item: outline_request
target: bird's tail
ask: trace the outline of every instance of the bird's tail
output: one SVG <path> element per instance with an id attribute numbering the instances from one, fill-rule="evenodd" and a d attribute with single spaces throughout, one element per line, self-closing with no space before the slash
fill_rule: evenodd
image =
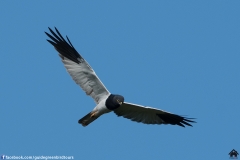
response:
<path id="1" fill-rule="evenodd" d="M 82 118 L 78 121 L 79 124 L 83 124 L 81 125 L 84 126 L 84 127 L 88 125 L 98 118 L 100 116 L 95 116 L 93 112 L 91 112 L 89 113 Z"/>

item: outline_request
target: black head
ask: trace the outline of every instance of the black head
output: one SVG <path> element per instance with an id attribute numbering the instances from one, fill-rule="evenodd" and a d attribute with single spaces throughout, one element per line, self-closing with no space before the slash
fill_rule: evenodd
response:
<path id="1" fill-rule="evenodd" d="M 105 104 L 108 109 L 111 110 L 117 109 L 117 108 L 121 106 L 124 101 L 124 97 L 120 95 L 117 95 L 111 94 L 107 99 Z"/>

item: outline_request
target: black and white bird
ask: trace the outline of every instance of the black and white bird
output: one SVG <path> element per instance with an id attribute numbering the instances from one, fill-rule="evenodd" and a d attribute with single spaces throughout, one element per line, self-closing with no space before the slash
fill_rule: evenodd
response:
<path id="1" fill-rule="evenodd" d="M 94 71 L 84 58 L 79 54 L 73 46 L 68 37 L 66 35 L 67 41 L 64 39 L 55 26 L 55 32 L 49 28 L 52 35 L 46 32 L 47 36 L 52 40 L 46 40 L 52 44 L 57 51 L 58 51 L 64 65 L 68 72 L 76 83 L 86 92 L 86 94 L 92 97 L 96 104 L 96 106 L 93 110 L 78 121 L 78 122 L 84 126 L 88 125 L 102 115 L 108 113 L 112 111 L 118 116 L 122 116 L 129 119 L 133 121 L 140 122 L 147 124 L 165 124 L 178 125 L 184 127 L 186 126 L 184 125 L 193 126 L 189 123 L 194 123 L 193 118 L 188 118 L 167 112 L 162 110 L 130 103 L 124 101 L 124 97 L 120 95 L 110 93 L 100 80 Z"/>

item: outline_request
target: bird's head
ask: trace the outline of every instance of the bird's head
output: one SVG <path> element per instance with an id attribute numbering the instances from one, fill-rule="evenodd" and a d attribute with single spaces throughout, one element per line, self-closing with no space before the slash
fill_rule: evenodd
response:
<path id="1" fill-rule="evenodd" d="M 113 110 L 119 107 L 123 104 L 124 100 L 124 97 L 120 95 L 116 95 L 112 94 L 107 98 L 106 103 L 106 107 L 111 110 Z"/>

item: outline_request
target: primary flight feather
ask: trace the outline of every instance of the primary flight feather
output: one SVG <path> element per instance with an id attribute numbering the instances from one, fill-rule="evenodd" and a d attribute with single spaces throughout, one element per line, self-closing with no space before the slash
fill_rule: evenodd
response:
<path id="1" fill-rule="evenodd" d="M 112 94 L 107 90 L 94 71 L 84 58 L 77 52 L 70 41 L 66 35 L 67 41 L 63 38 L 59 31 L 55 27 L 55 32 L 49 28 L 50 33 L 45 32 L 51 40 L 46 40 L 58 51 L 64 65 L 68 72 L 76 83 L 86 92 L 86 94 L 92 97 L 97 105 L 93 110 L 78 121 L 78 122 L 84 126 L 86 126 L 95 120 L 102 115 L 109 112 L 113 111 L 116 115 L 121 116 L 129 119 L 133 121 L 140 122 L 147 124 L 168 124 L 177 125 L 185 127 L 185 125 L 192 126 L 190 123 L 196 122 L 191 119 L 193 118 L 188 118 L 184 117 L 161 110 L 149 107 L 145 107 L 140 105 L 124 102 L 124 97 L 120 95 Z"/>

